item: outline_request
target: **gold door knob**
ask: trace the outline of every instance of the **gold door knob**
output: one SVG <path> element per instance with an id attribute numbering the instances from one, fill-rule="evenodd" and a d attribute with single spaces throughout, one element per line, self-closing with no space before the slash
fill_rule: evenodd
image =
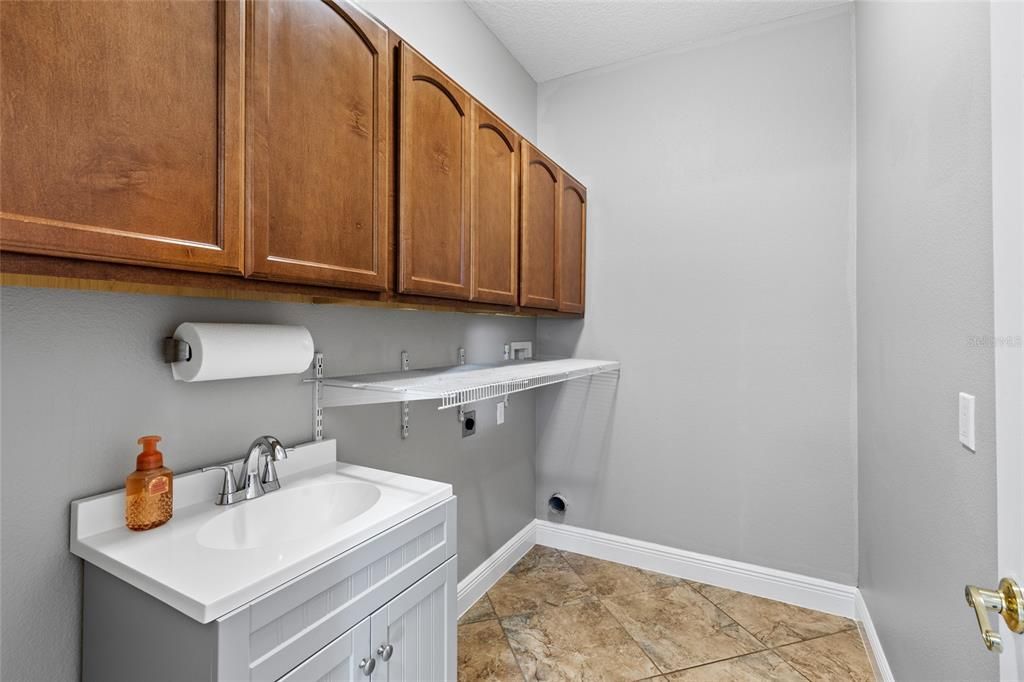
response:
<path id="1" fill-rule="evenodd" d="M 1024 596 L 1016 582 L 1009 578 L 1003 578 L 996 591 L 984 589 L 971 585 L 965 586 L 965 594 L 968 605 L 974 608 L 985 646 L 991 651 L 1001 653 L 1003 649 L 1001 636 L 991 626 L 987 611 L 994 611 L 1001 614 L 1009 629 L 1018 634 L 1024 633 Z"/>

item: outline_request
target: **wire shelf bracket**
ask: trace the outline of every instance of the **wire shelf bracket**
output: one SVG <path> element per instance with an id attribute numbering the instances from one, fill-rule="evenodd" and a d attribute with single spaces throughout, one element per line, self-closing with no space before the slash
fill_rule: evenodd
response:
<path id="1" fill-rule="evenodd" d="M 313 363 L 314 376 L 313 391 L 313 433 L 315 441 L 323 441 L 323 417 L 322 394 L 322 382 L 320 381 L 323 377 L 324 372 L 323 365 L 324 357 L 322 352 L 315 352 Z"/>
<path id="2" fill-rule="evenodd" d="M 402 439 L 405 440 L 409 438 L 410 432 L 409 418 L 410 414 L 410 405 L 409 401 L 402 401 L 400 405 L 400 434 Z M 401 365 L 400 369 L 403 373 L 409 371 L 409 353 L 404 350 L 401 353 Z"/>

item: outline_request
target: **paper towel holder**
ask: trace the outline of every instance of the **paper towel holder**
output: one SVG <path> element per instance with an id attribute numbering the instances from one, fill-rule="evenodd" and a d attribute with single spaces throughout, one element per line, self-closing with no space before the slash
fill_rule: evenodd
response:
<path id="1" fill-rule="evenodd" d="M 190 361 L 192 357 L 191 345 L 185 341 L 172 337 L 165 337 L 163 340 L 163 354 L 164 362 L 170 364 L 177 362 Z"/>

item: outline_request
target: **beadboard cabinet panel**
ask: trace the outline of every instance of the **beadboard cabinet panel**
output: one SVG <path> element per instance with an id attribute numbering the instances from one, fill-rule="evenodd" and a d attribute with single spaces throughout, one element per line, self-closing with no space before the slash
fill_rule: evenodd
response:
<path id="1" fill-rule="evenodd" d="M 457 84 L 404 42 L 400 47 L 399 150 L 399 292 L 468 300 L 470 292 L 469 245 L 470 137 L 469 97 Z"/>
<path id="2" fill-rule="evenodd" d="M 457 679 L 456 643 L 457 635 L 457 568 L 455 558 L 446 562 L 379 610 L 371 618 L 373 648 L 379 656 L 373 678 L 381 682 L 445 682 Z"/>
<path id="3" fill-rule="evenodd" d="M 4 250 L 219 272 L 241 272 L 242 231 L 242 91 L 243 9 L 239 0 L 180 2 L 52 2 L 37 0 L 11 0 L 0 3 L 0 80 L 3 84 L 0 128 L 0 245 Z"/>
<path id="4" fill-rule="evenodd" d="M 517 295 L 519 207 L 519 136 L 495 115 L 474 100 L 471 111 L 472 144 L 471 191 L 471 300 L 503 304 L 515 304 Z"/>
<path id="5" fill-rule="evenodd" d="M 371 649 L 370 619 L 367 618 L 332 642 L 281 678 L 279 682 L 355 682 L 366 677 L 364 670 L 368 659 L 366 655 Z"/>
<path id="6" fill-rule="evenodd" d="M 250 228 L 246 264 L 249 277 L 379 290 L 387 286 L 387 151 L 389 51 L 387 29 L 344 0 L 257 0 L 249 4 L 249 176 L 251 184 Z"/>
<path id="7" fill-rule="evenodd" d="M 558 310 L 565 312 L 583 314 L 585 305 L 585 244 L 586 222 L 586 188 L 562 170 L 561 177 L 561 207 L 559 233 L 559 257 L 557 267 L 559 281 Z"/>
<path id="8" fill-rule="evenodd" d="M 549 309 L 558 309 L 558 298 L 556 270 L 561 195 L 560 170 L 557 165 L 528 142 L 522 141 L 522 196 L 520 302 L 521 306 Z"/>

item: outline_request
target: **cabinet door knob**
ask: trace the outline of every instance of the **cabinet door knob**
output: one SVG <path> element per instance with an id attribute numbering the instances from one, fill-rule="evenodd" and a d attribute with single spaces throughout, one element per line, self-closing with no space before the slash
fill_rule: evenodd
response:
<path id="1" fill-rule="evenodd" d="M 375 659 L 371 657 L 372 658 L 365 658 L 360 661 L 359 667 L 364 673 L 367 676 L 372 675 L 371 674 L 375 668 Z"/>
<path id="2" fill-rule="evenodd" d="M 377 654 L 383 660 L 381 661 L 387 662 L 391 657 L 393 653 L 393 645 L 387 643 L 379 646 L 377 650 Z"/>

